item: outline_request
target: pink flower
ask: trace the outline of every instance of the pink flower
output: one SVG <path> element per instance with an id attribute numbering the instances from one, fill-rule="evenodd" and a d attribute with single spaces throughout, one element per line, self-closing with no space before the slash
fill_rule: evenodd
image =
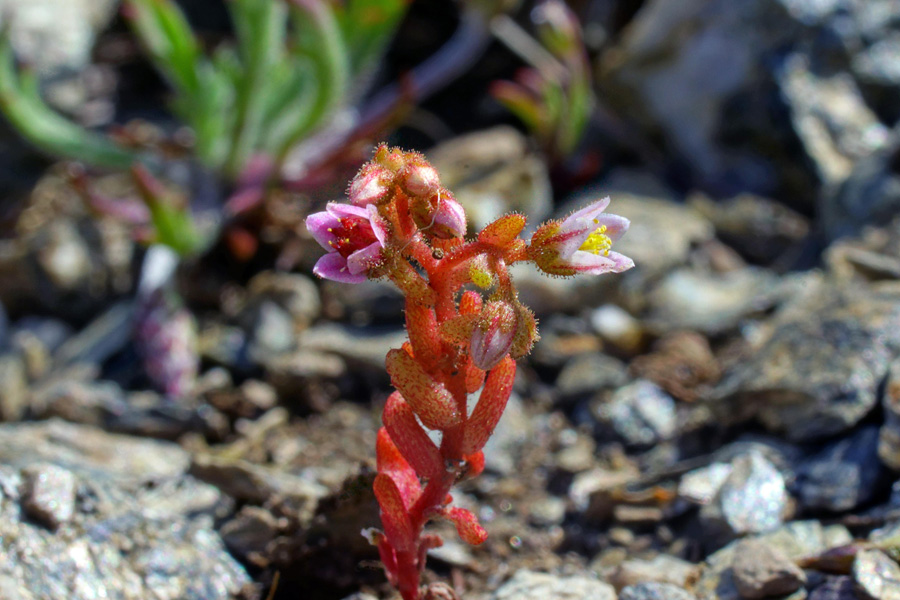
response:
<path id="1" fill-rule="evenodd" d="M 446 196 L 440 197 L 438 206 L 433 216 L 433 233 L 437 238 L 447 239 L 465 236 L 467 225 L 467 221 L 465 211 L 461 204 L 451 197 L 449 197 L 449 193 L 445 192 Z"/>
<path id="2" fill-rule="evenodd" d="M 533 235 L 529 249 L 529 256 L 539 268 L 548 274 L 566 276 L 582 273 L 589 274 L 619 273 L 634 267 L 633 259 L 611 250 L 612 244 L 626 232 L 631 223 L 625 217 L 602 213 L 609 204 L 609 198 L 604 198 L 574 213 L 562 221 L 551 221 L 540 227 Z"/>
<path id="3" fill-rule="evenodd" d="M 370 269 L 377 265 L 382 259 L 382 252 L 388 233 L 387 224 L 378 214 L 376 206 L 371 204 L 364 207 L 338 203 L 329 203 L 326 207 L 326 211 L 309 215 L 306 220 L 306 226 L 316 240 L 328 253 L 320 258 L 314 267 L 313 272 L 320 277 L 346 283 L 359 283 L 366 280 Z"/>
<path id="4" fill-rule="evenodd" d="M 518 325 L 518 318 L 515 310 L 508 302 L 500 301 L 486 303 L 474 327 L 470 340 L 470 355 L 475 366 L 483 370 L 490 370 L 502 360 L 509 352 L 514 341 Z"/>

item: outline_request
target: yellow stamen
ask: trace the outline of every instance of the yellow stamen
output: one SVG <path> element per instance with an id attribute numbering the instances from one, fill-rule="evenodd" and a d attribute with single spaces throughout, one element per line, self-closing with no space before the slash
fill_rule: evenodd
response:
<path id="1" fill-rule="evenodd" d="M 493 283 L 493 277 L 489 272 L 479 267 L 473 263 L 470 267 L 469 272 L 470 277 L 475 285 L 482 289 L 488 289 Z"/>
<path id="2" fill-rule="evenodd" d="M 605 234 L 608 228 L 604 225 L 597 229 L 586 238 L 584 242 L 578 250 L 589 252 L 598 256 L 602 251 L 603 256 L 608 256 L 610 250 L 612 245 L 612 241 L 610 237 Z"/>

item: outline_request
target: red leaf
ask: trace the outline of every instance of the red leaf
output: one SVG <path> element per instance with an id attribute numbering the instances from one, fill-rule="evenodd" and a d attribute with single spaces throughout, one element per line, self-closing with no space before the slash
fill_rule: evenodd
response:
<path id="1" fill-rule="evenodd" d="M 472 290 L 467 290 L 462 295 L 459 305 L 459 313 L 463 315 L 468 314 L 477 314 L 481 312 L 482 302 L 482 297 L 476 292 Z"/>
<path id="2" fill-rule="evenodd" d="M 375 478 L 373 489 L 381 510 L 381 516 L 386 538 L 397 552 L 409 552 L 415 550 L 415 543 L 416 533 L 403 501 L 400 491 L 392 478 L 384 473 L 379 473 Z"/>
<path id="3" fill-rule="evenodd" d="M 511 392 L 516 370 L 516 364 L 514 360 L 507 356 L 491 370 L 487 376 L 486 382 L 476 405 L 466 424 L 463 447 L 463 453 L 468 455 L 481 450 L 493 432 L 503 413 Z"/>
<path id="4" fill-rule="evenodd" d="M 408 463 L 392 440 L 386 428 L 379 428 L 376 444 L 377 468 L 379 473 L 383 473 L 390 476 L 400 491 L 406 507 L 411 507 L 421 494 L 421 486 L 417 474 Z"/>
<path id="5" fill-rule="evenodd" d="M 406 306 L 406 318 L 407 330 L 414 355 L 418 356 L 424 368 L 430 371 L 435 367 L 439 358 L 442 354 L 440 339 L 435 312 L 431 307 L 414 302 L 408 302 Z"/>
<path id="6" fill-rule="evenodd" d="M 428 478 L 436 478 L 441 476 L 444 471 L 442 458 L 438 448 L 417 421 L 411 408 L 405 401 L 399 392 L 394 392 L 388 399 L 382 417 L 383 422 L 391 439 L 405 459 L 420 476 Z"/>
<path id="7" fill-rule="evenodd" d="M 445 430 L 459 424 L 463 418 L 453 397 L 444 385 L 434 380 L 413 357 L 403 350 L 391 350 L 386 357 L 386 367 L 393 385 L 398 389 L 425 426 L 431 429 Z"/>
<path id="8" fill-rule="evenodd" d="M 480 450 L 473 454 L 467 455 L 464 457 L 468 465 L 468 469 L 466 473 L 466 477 L 470 478 L 478 476 L 484 471 L 485 465 L 485 459 L 483 451 Z"/>
<path id="9" fill-rule="evenodd" d="M 479 241 L 496 246 L 506 246 L 516 239 L 526 225 L 526 219 L 523 215 L 517 214 L 508 214 L 501 217 L 489 224 L 479 233 L 478 237 Z"/>
<path id="10" fill-rule="evenodd" d="M 455 507 L 445 509 L 442 514 L 448 519 L 454 522 L 458 533 L 461 539 L 470 544 L 475 545 L 479 545 L 487 539 L 488 535 L 486 531 L 479 523 L 474 514 L 467 510 L 462 508 Z"/>
<path id="11" fill-rule="evenodd" d="M 465 384 L 467 393 L 471 394 L 479 390 L 483 385 L 485 380 L 486 372 L 480 369 L 470 360 L 468 360 L 466 366 L 466 377 Z"/>

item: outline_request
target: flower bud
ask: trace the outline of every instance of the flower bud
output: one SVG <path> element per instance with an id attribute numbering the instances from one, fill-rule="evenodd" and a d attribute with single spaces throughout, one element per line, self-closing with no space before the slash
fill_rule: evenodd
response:
<path id="1" fill-rule="evenodd" d="M 439 191 L 440 185 L 440 180 L 439 175 L 436 169 L 427 163 L 418 163 L 414 162 L 407 165 L 400 173 L 398 182 L 404 192 L 411 196 L 431 196 Z"/>
<path id="2" fill-rule="evenodd" d="M 432 234 L 436 237 L 442 239 L 446 239 L 465 236 L 466 230 L 466 215 L 462 206 L 445 191 L 441 196 L 433 218 Z"/>
<path id="3" fill-rule="evenodd" d="M 517 329 L 518 321 L 516 310 L 506 301 L 495 301 L 486 304 L 473 330 L 470 342 L 470 355 L 475 365 L 482 370 L 489 370 L 502 360 L 509 352 L 514 340 Z"/>
<path id="4" fill-rule="evenodd" d="M 390 171 L 375 163 L 369 163 L 358 173 L 349 186 L 348 195 L 350 202 L 358 207 L 376 203 L 387 197 L 391 190 L 391 183 L 393 175 Z"/>

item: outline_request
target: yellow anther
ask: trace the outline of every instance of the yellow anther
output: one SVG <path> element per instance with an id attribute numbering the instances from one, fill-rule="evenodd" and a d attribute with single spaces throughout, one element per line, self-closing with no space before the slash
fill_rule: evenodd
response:
<path id="1" fill-rule="evenodd" d="M 469 274 L 472 281 L 475 285 L 482 289 L 488 289 L 493 283 L 493 276 L 486 270 L 481 268 L 474 264 L 472 264 L 469 269 Z"/>
<path id="2" fill-rule="evenodd" d="M 605 234 L 607 228 L 604 224 L 588 236 L 578 250 L 589 252 L 593 254 L 598 255 L 602 252 L 604 256 L 608 256 L 610 250 L 612 245 L 612 241 L 610 237 Z"/>

